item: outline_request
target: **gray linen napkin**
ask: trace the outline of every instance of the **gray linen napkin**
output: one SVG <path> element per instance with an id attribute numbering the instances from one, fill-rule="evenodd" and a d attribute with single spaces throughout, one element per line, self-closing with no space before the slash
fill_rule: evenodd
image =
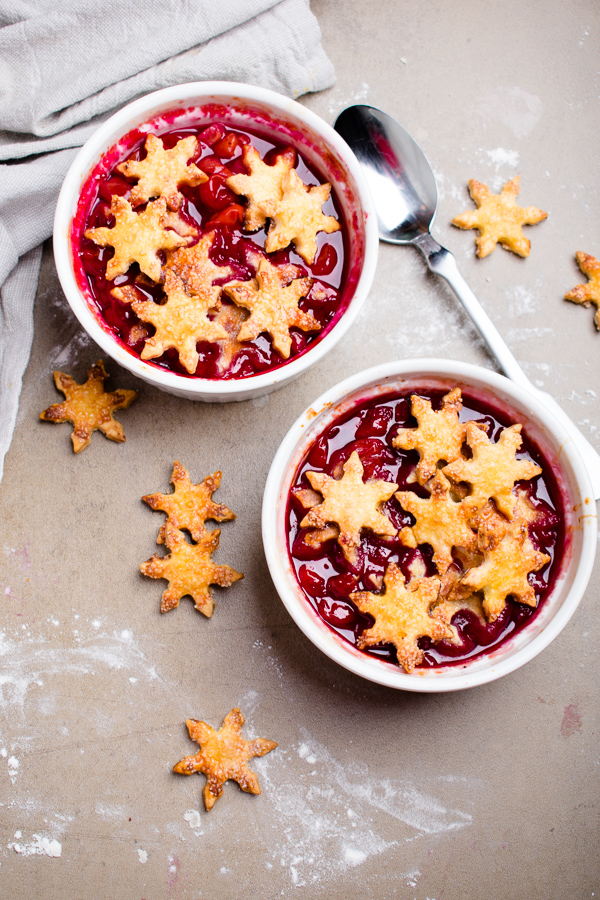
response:
<path id="1" fill-rule="evenodd" d="M 33 334 L 33 307 L 41 258 L 40 243 L 50 236 L 56 199 L 64 176 L 79 147 L 110 114 L 132 99 L 159 88 L 199 80 L 226 80 L 252 83 L 294 97 L 330 86 L 334 80 L 333 67 L 322 49 L 320 30 L 306 0 L 139 0 L 134 5 L 128 0 L 64 0 L 57 6 L 54 0 L 0 0 L 0 287 L 0 478 L 14 428 L 23 374 L 29 358 Z"/>

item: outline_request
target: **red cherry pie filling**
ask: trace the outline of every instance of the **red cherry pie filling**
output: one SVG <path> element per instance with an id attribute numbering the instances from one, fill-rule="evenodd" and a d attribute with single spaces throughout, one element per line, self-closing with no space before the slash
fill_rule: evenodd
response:
<path id="1" fill-rule="evenodd" d="M 487 403 L 457 388 L 449 392 L 435 391 L 387 395 L 363 401 L 332 423 L 309 448 L 296 471 L 287 504 L 288 551 L 298 584 L 320 619 L 341 637 L 369 655 L 406 669 L 457 666 L 492 651 L 532 621 L 546 601 L 565 542 L 561 496 L 549 463 L 521 431 L 521 426 Z"/>
<path id="2" fill-rule="evenodd" d="M 129 352 L 180 375 L 213 379 L 240 379 L 274 369 L 299 356 L 323 338 L 347 308 L 358 276 L 348 270 L 348 229 L 336 191 L 312 162 L 297 132 L 259 116 L 246 127 L 232 127 L 224 107 L 203 108 L 200 125 L 193 111 L 175 111 L 129 133 L 106 153 L 84 184 L 71 234 L 78 283 L 103 325 Z"/>

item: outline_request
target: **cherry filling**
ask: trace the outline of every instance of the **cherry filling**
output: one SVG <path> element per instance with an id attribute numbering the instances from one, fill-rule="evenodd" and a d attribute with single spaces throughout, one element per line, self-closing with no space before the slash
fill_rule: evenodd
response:
<path id="1" fill-rule="evenodd" d="M 205 172 L 209 180 L 196 187 L 179 185 L 183 200 L 178 214 L 188 226 L 197 228 L 200 236 L 210 230 L 215 235 L 210 257 L 215 264 L 230 267 L 233 274 L 214 281 L 218 285 L 234 280 L 247 281 L 255 276 L 259 258 L 265 256 L 266 227 L 252 233 L 243 232 L 243 223 L 246 200 L 227 186 L 226 179 L 233 174 L 248 174 L 242 155 L 244 145 L 251 142 L 268 164 L 273 164 L 278 155 L 284 154 L 291 158 L 298 174 L 306 186 L 322 184 L 328 180 L 309 165 L 301 153 L 292 146 L 275 142 L 259 131 L 235 130 L 217 122 L 206 127 L 187 127 L 159 132 L 165 149 L 171 149 L 180 140 L 194 134 L 198 140 L 198 152 L 189 161 Z M 146 133 L 134 132 L 109 152 L 111 163 L 109 170 L 99 174 L 95 169 L 81 192 L 89 212 L 79 210 L 73 228 L 73 242 L 80 264 L 79 281 L 113 335 L 135 355 L 140 356 L 147 338 L 155 333 L 154 325 L 141 322 L 129 304 L 111 296 L 112 288 L 135 284 L 144 298 L 162 302 L 164 295 L 161 287 L 150 282 L 134 263 L 125 274 L 110 281 L 106 279 L 106 265 L 115 253 L 112 247 L 101 248 L 83 235 L 86 230 L 101 227 L 114 227 L 114 218 L 111 214 L 111 197 L 117 195 L 129 200 L 136 179 L 128 180 L 115 167 L 126 160 L 139 160 L 145 157 Z M 306 332 L 292 326 L 290 359 L 297 357 L 322 338 L 342 314 L 349 301 L 344 289 L 346 278 L 346 226 L 334 193 L 323 206 L 323 214 L 336 216 L 342 229 L 332 234 L 317 234 L 317 255 L 310 266 L 291 247 L 268 255 L 269 262 L 279 266 L 291 263 L 298 267 L 298 276 L 314 278 L 310 291 L 299 303 L 299 308 L 313 316 L 321 326 L 321 331 Z M 216 343 L 198 342 L 199 363 L 193 376 L 180 364 L 178 350 L 170 349 L 150 363 L 184 376 L 214 379 L 246 378 L 278 367 L 288 362 L 273 348 L 270 336 L 264 332 L 237 351 L 226 368 L 219 364 L 220 348 Z M 232 303 L 222 294 L 223 306 Z M 143 212 L 144 204 L 135 210 Z"/>
<path id="2" fill-rule="evenodd" d="M 419 458 L 417 451 L 405 451 L 394 448 L 392 442 L 400 427 L 414 428 L 418 425 L 411 413 L 410 394 L 365 400 L 333 423 L 310 447 L 299 466 L 289 495 L 287 509 L 288 549 L 297 579 L 305 595 L 321 619 L 342 638 L 355 645 L 359 635 L 374 624 L 374 618 L 360 612 L 350 598 L 352 591 L 381 592 L 384 572 L 390 563 L 398 564 L 408 582 L 417 572 L 429 576 L 437 574 L 430 545 L 422 544 L 415 549 L 404 546 L 397 537 L 385 538 L 363 529 L 356 565 L 347 561 L 335 537 L 315 547 L 304 540 L 312 530 L 298 525 L 307 511 L 296 492 L 311 487 L 305 473 L 313 470 L 339 479 L 344 462 L 357 450 L 364 468 L 363 480 L 380 479 L 398 484 L 398 491 L 413 491 L 426 499 L 430 493 L 414 480 L 414 470 Z M 564 516 L 559 490 L 549 466 L 538 450 L 525 437 L 516 458 L 534 460 L 542 469 L 542 474 L 529 481 L 516 482 L 515 490 L 522 491 L 535 511 L 535 519 L 528 525 L 529 537 L 535 549 L 551 556 L 551 561 L 543 569 L 528 576 L 537 598 L 536 609 L 518 602 L 509 595 L 504 609 L 493 623 L 484 622 L 470 609 L 460 609 L 451 619 L 460 636 L 460 644 L 443 641 L 433 643 L 429 637 L 420 638 L 419 647 L 425 651 L 421 668 L 458 665 L 490 651 L 521 629 L 535 617 L 547 597 L 564 544 Z M 489 438 L 495 442 L 504 428 L 514 423 L 492 407 L 472 398 L 463 389 L 463 407 L 459 420 L 483 422 Z M 397 529 L 414 524 L 415 520 L 394 496 L 381 507 Z M 380 645 L 360 651 L 391 663 L 397 663 L 395 648 L 391 645 Z M 434 410 L 440 409 L 443 391 L 418 391 L 420 395 L 430 399 Z M 461 571 L 460 559 L 456 556 L 454 566 Z M 471 453 L 466 443 L 462 450 L 467 457 Z"/>

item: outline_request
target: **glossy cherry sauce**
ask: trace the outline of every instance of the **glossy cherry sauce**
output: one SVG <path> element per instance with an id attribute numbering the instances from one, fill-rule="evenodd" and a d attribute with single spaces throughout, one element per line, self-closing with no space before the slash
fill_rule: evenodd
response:
<path id="1" fill-rule="evenodd" d="M 355 645 L 358 634 L 373 626 L 373 617 L 360 612 L 348 596 L 355 591 L 380 592 L 380 580 L 390 562 L 399 565 L 408 582 L 412 576 L 409 568 L 418 556 L 425 565 L 427 577 L 438 573 L 432 559 L 432 548 L 426 543 L 414 549 L 403 546 L 396 537 L 385 538 L 368 531 L 362 531 L 358 562 L 355 567 L 347 561 L 335 538 L 316 548 L 305 544 L 304 537 L 309 530 L 298 526 L 306 511 L 294 493 L 294 489 L 311 487 L 305 473 L 309 471 L 324 472 L 332 477 L 340 477 L 342 464 L 357 450 L 364 467 L 364 480 L 381 479 L 398 484 L 398 491 L 412 490 L 426 499 L 430 492 L 409 479 L 419 458 L 417 451 L 397 450 L 391 443 L 400 427 L 416 428 L 417 423 L 411 413 L 410 393 L 364 401 L 334 422 L 313 444 L 298 467 L 288 502 L 288 550 L 300 586 L 321 619 L 344 639 Z M 418 644 L 426 651 L 421 668 L 457 665 L 491 650 L 527 624 L 543 606 L 564 542 L 564 517 L 558 488 L 550 468 L 538 450 L 524 438 L 516 458 L 533 460 L 542 467 L 542 474 L 530 481 L 517 482 L 517 487 L 526 491 L 529 501 L 539 514 L 529 528 L 529 536 L 535 548 L 551 556 L 551 562 L 538 572 L 528 575 L 538 600 L 537 609 L 508 598 L 504 610 L 494 623 L 483 624 L 471 610 L 461 610 L 451 619 L 463 640 L 459 646 L 445 641 L 434 643 L 426 636 Z M 503 429 L 514 423 L 488 405 L 471 399 L 464 390 L 461 421 L 473 420 L 485 423 L 488 436 L 495 442 Z M 414 524 L 414 519 L 393 496 L 382 508 L 397 529 Z M 397 663 L 395 648 L 390 644 L 361 651 L 391 663 Z M 419 395 L 430 398 L 434 409 L 439 409 L 444 391 L 419 391 Z M 466 456 L 471 452 L 465 444 Z"/>
<path id="2" fill-rule="evenodd" d="M 180 186 L 184 199 L 179 215 L 189 224 L 198 227 L 200 234 L 213 230 L 215 237 L 210 256 L 214 264 L 231 267 L 234 274 L 215 281 L 218 285 L 234 280 L 250 280 L 256 273 L 256 252 L 264 256 L 265 228 L 249 234 L 241 230 L 246 199 L 228 189 L 225 181 L 232 174 L 248 174 L 242 159 L 243 145 L 251 141 L 266 163 L 273 163 L 277 154 L 286 153 L 293 158 L 296 171 L 306 185 L 318 185 L 326 181 L 293 146 L 275 142 L 257 131 L 228 128 L 218 122 L 209 126 L 177 128 L 160 132 L 165 149 L 170 149 L 181 139 L 193 135 L 198 138 L 198 151 L 190 160 L 209 176 L 208 181 L 196 187 Z M 77 230 L 76 249 L 93 302 L 113 335 L 133 353 L 140 356 L 147 338 L 155 332 L 154 326 L 140 321 L 130 305 L 113 298 L 110 292 L 113 288 L 135 283 L 145 298 L 160 302 L 164 295 L 161 287 L 138 281 L 139 268 L 136 263 L 123 275 L 109 281 L 105 278 L 107 262 L 115 254 L 112 247 L 101 248 L 83 235 L 87 229 L 115 225 L 110 210 L 111 196 L 117 194 L 128 200 L 136 179 L 128 180 L 116 170 L 116 165 L 128 159 L 143 159 L 146 154 L 144 144 L 147 135 L 139 133 L 139 138 L 122 153 L 113 153 L 115 159 L 110 169 L 84 187 L 82 195 L 93 193 L 88 215 Z M 340 220 L 341 230 L 332 234 L 318 233 L 317 254 L 311 267 L 291 247 L 267 256 L 276 265 L 291 263 L 299 267 L 298 277 L 311 276 L 314 280 L 309 294 L 299 302 L 299 307 L 314 316 L 322 326 L 321 331 L 309 333 L 294 327 L 290 329 L 292 343 L 289 360 L 299 356 L 326 333 L 348 304 L 343 289 L 346 273 L 345 222 L 333 193 L 322 209 L 324 213 Z M 235 355 L 228 369 L 221 373 L 218 368 L 219 345 L 208 342 L 198 342 L 199 363 L 193 376 L 180 364 L 177 349 L 171 348 L 150 363 L 184 376 L 214 379 L 244 378 L 279 367 L 286 362 L 272 346 L 271 337 L 262 333 Z M 224 305 L 230 302 L 222 295 Z"/>

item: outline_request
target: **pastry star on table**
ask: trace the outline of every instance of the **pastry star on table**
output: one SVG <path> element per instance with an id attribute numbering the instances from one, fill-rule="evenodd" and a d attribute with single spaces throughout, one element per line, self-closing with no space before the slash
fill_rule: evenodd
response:
<path id="1" fill-rule="evenodd" d="M 159 510 L 167 513 L 168 519 L 161 527 L 157 540 L 159 544 L 164 543 L 167 527 L 172 526 L 180 530 L 188 530 L 194 541 L 199 541 L 206 530 L 205 523 L 208 519 L 220 522 L 236 519 L 235 514 L 224 505 L 215 503 L 212 499 L 212 494 L 219 488 L 222 475 L 219 470 L 197 484 L 192 484 L 188 472 L 180 462 L 175 460 L 171 480 L 175 490 L 170 494 L 157 493 L 141 497 L 154 510 Z"/>
<path id="2" fill-rule="evenodd" d="M 203 791 L 203 797 L 206 809 L 210 810 L 221 796 L 227 780 L 235 780 L 242 790 L 256 795 L 261 793 L 257 776 L 246 764 L 251 758 L 263 756 L 277 747 L 277 743 L 260 737 L 250 741 L 242 737 L 241 730 L 245 720 L 240 708 L 233 708 L 224 719 L 222 727 L 216 731 L 207 723 L 193 719 L 185 720 L 190 738 L 200 745 L 200 751 L 192 756 L 188 756 L 178 762 L 172 770 L 178 774 L 189 775 L 200 772 L 206 775 L 207 781 Z"/>
<path id="3" fill-rule="evenodd" d="M 161 250 L 169 250 L 186 245 L 189 241 L 175 232 L 164 228 L 164 216 L 166 212 L 166 201 L 163 197 L 148 203 L 144 211 L 140 213 L 134 212 L 129 202 L 122 197 L 114 195 L 111 200 L 111 212 L 115 219 L 115 224 L 112 228 L 104 227 L 89 229 L 84 236 L 100 246 L 112 246 L 115 251 L 113 258 L 108 261 L 105 278 L 112 280 L 127 271 L 132 263 L 137 262 L 141 271 L 157 283 L 161 277 L 161 262 L 157 254 Z"/>
<path id="4" fill-rule="evenodd" d="M 532 479 L 543 471 L 538 465 L 528 460 L 516 460 L 516 453 L 522 443 L 521 434 L 522 424 L 515 424 L 503 430 L 498 441 L 494 444 L 484 431 L 479 428 L 475 422 L 468 422 L 466 428 L 466 439 L 473 455 L 471 459 L 456 460 L 443 468 L 444 474 L 456 482 L 464 481 L 471 485 L 471 492 L 463 503 L 472 510 L 480 508 L 490 499 L 494 500 L 499 511 L 511 519 L 517 498 L 512 489 L 516 481 Z"/>
<path id="5" fill-rule="evenodd" d="M 337 219 L 322 212 L 322 206 L 329 198 L 332 186 L 328 183 L 309 187 L 304 184 L 295 170 L 291 169 L 282 180 L 283 194 L 281 200 L 261 202 L 260 206 L 265 215 L 273 220 L 265 242 L 265 249 L 268 254 L 285 248 L 293 242 L 297 253 L 311 266 L 316 256 L 317 249 L 316 236 L 318 232 L 332 233 L 339 230 L 341 226 Z"/>
<path id="6" fill-rule="evenodd" d="M 229 587 L 244 576 L 229 566 L 215 564 L 210 556 L 219 547 L 220 530 L 204 531 L 200 536 L 200 540 L 194 544 L 189 543 L 182 532 L 167 523 L 164 535 L 164 542 L 171 553 L 163 557 L 155 555 L 139 566 L 142 574 L 155 579 L 165 579 L 169 581 L 169 587 L 163 592 L 161 604 L 161 613 L 165 613 L 178 606 L 180 598 L 187 595 L 192 596 L 196 608 L 206 616 L 211 617 L 214 610 L 214 602 L 209 587 L 213 584 L 223 587 Z"/>
<path id="7" fill-rule="evenodd" d="M 208 181 L 208 176 L 194 164 L 188 164 L 189 159 L 197 153 L 198 143 L 194 136 L 179 140 L 171 150 L 164 150 L 163 141 L 155 135 L 149 134 L 144 145 L 148 155 L 142 160 L 128 160 L 116 167 L 124 176 L 137 178 L 138 182 L 131 192 L 131 202 L 134 207 L 153 198 L 163 196 L 170 210 L 177 210 L 181 206 L 182 196 L 178 189 L 181 182 L 194 187 Z"/>
<path id="8" fill-rule="evenodd" d="M 440 575 L 444 574 L 453 562 L 452 547 L 460 547 L 470 552 L 475 551 L 477 544 L 477 537 L 467 523 L 464 504 L 453 501 L 449 495 L 450 484 L 440 470 L 427 486 L 431 492 L 429 497 L 425 499 L 410 491 L 396 492 L 395 496 L 399 501 L 402 507 L 413 515 L 417 522 L 411 527 L 403 528 L 399 534 L 400 542 L 415 549 L 419 544 L 429 544 L 433 549 L 433 560 Z"/>
<path id="9" fill-rule="evenodd" d="M 108 375 L 101 359 L 89 369 L 87 381 L 80 386 L 71 376 L 58 371 L 53 372 L 56 387 L 65 394 L 66 399 L 63 403 L 51 405 L 39 415 L 42 420 L 58 423 L 73 422 L 74 430 L 71 436 L 74 450 L 76 454 L 89 445 L 93 431 L 99 430 L 109 439 L 118 442 L 124 442 L 126 438 L 121 424 L 113 419 L 115 410 L 127 408 L 138 395 L 134 390 L 120 390 L 108 393 L 104 389 L 104 383 Z"/>
<path id="10" fill-rule="evenodd" d="M 379 511 L 380 505 L 390 499 L 399 485 L 381 480 L 363 481 L 364 467 L 356 450 L 343 465 L 342 479 L 335 479 L 324 473 L 307 472 L 306 475 L 313 489 L 323 495 L 323 502 L 312 507 L 300 523 L 300 528 L 311 527 L 322 529 L 329 524 L 334 523 L 339 527 L 338 542 L 346 558 L 352 563 L 357 560 L 357 550 L 360 545 L 360 533 L 364 528 L 369 529 L 377 534 L 391 537 L 396 535 L 397 530 L 388 517 Z"/>
<path id="11" fill-rule="evenodd" d="M 587 284 L 578 284 L 570 291 L 565 295 L 565 299 L 581 304 L 586 305 L 593 303 L 597 308 L 594 319 L 597 329 L 600 330 L 600 262 L 594 257 L 582 251 L 576 251 L 576 258 L 580 269 L 589 279 Z"/>
<path id="12" fill-rule="evenodd" d="M 312 284 L 312 278 L 294 278 L 297 268 L 292 266 L 279 267 L 272 264 L 265 258 L 261 258 L 256 274 L 256 278 L 247 282 L 233 282 L 224 286 L 223 290 L 236 304 L 250 310 L 250 317 L 242 323 L 236 339 L 241 342 L 252 340 L 262 333 L 270 334 L 273 342 L 273 346 L 284 359 L 289 359 L 292 340 L 290 333 L 291 326 L 307 331 L 321 330 L 321 324 L 310 314 L 301 310 L 298 306 L 299 301 L 308 294 Z"/>
<path id="13" fill-rule="evenodd" d="M 434 641 L 446 640 L 456 641 L 456 630 L 436 614 L 435 608 L 430 614 L 431 607 L 438 598 L 440 582 L 437 577 L 413 579 L 407 586 L 403 573 L 396 564 L 390 563 L 384 575 L 385 592 L 381 594 L 366 592 L 355 592 L 350 594 L 350 598 L 362 612 L 373 616 L 375 620 L 373 627 L 362 632 L 357 639 L 359 649 L 389 643 L 396 647 L 398 663 L 409 673 L 423 660 L 424 652 L 418 645 L 418 640 L 427 635 Z"/>
<path id="14" fill-rule="evenodd" d="M 244 163 L 250 171 L 250 175 L 242 174 L 236 174 L 227 178 L 226 183 L 228 187 L 236 193 L 245 196 L 249 202 L 245 209 L 244 226 L 246 231 L 255 231 L 265 225 L 267 217 L 260 204 L 269 201 L 279 202 L 283 194 L 282 182 L 284 177 L 293 167 L 293 155 L 283 153 L 278 155 L 273 165 L 266 164 L 252 144 L 245 144 L 243 152 L 243 159 Z"/>
<path id="15" fill-rule="evenodd" d="M 477 205 L 478 209 L 468 211 L 452 219 L 452 224 L 463 229 L 477 229 L 480 233 L 476 239 L 477 255 L 482 258 L 490 254 L 498 243 L 521 257 L 528 257 L 530 250 L 530 241 L 523 235 L 522 226 L 535 224 L 547 218 L 547 213 L 535 207 L 522 208 L 516 204 L 520 181 L 518 175 L 503 186 L 500 195 L 493 194 L 486 185 L 474 180 L 468 182 L 470 195 Z"/>
<path id="16" fill-rule="evenodd" d="M 444 396 L 440 410 L 434 411 L 430 400 L 415 394 L 411 398 L 411 410 L 418 423 L 418 428 L 401 428 L 391 443 L 396 448 L 406 450 L 416 449 L 421 457 L 416 468 L 419 483 L 423 484 L 435 474 L 438 462 L 442 460 L 448 463 L 453 461 L 461 456 L 461 448 L 465 438 L 465 425 L 459 422 L 459 414 L 462 408 L 461 392 L 459 388 L 455 388 Z"/>
<path id="17" fill-rule="evenodd" d="M 182 281 L 168 268 L 165 274 L 164 290 L 167 296 L 166 302 L 162 305 L 150 300 L 135 300 L 130 304 L 141 321 L 154 325 L 156 332 L 153 336 L 147 338 L 141 354 L 141 359 L 151 359 L 159 357 L 168 349 L 172 347 L 177 349 L 180 362 L 190 374 L 194 374 L 198 365 L 199 357 L 196 345 L 201 341 L 215 342 L 226 339 L 228 335 L 224 328 L 210 319 L 207 314 L 212 301 L 193 294 L 186 293 Z M 114 296 L 121 297 L 124 292 L 116 293 L 121 289 L 115 289 Z"/>

